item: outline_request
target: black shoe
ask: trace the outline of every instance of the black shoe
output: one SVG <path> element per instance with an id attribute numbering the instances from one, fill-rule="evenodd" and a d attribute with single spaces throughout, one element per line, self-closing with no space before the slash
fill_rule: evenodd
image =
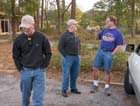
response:
<path id="1" fill-rule="evenodd" d="M 81 92 L 77 89 L 71 89 L 71 92 L 77 94 L 81 94 Z"/>
<path id="2" fill-rule="evenodd" d="M 67 92 L 65 89 L 63 92 L 62 90 L 62 96 L 64 97 L 68 97 Z"/>

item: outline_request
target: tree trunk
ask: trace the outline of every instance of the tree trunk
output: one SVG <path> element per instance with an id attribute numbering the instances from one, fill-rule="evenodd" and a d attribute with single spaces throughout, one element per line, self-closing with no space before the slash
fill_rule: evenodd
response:
<path id="1" fill-rule="evenodd" d="M 43 24 L 44 16 L 44 0 L 42 0 L 41 11 L 41 30 L 43 28 Z"/>
<path id="2" fill-rule="evenodd" d="M 57 11 L 58 16 L 56 17 L 58 17 L 57 21 L 57 25 L 58 33 L 62 32 L 61 31 L 60 27 L 61 29 L 61 21 L 60 17 L 61 19 L 60 15 L 61 17 L 60 10 L 60 0 L 56 0 L 57 5 L 57 9 L 58 13 Z"/>
<path id="3" fill-rule="evenodd" d="M 120 21 L 122 14 L 121 16 L 122 12 L 121 9 L 122 11 L 122 0 L 117 0 L 115 1 L 116 3 L 116 14 L 117 22 L 117 26 L 120 27 Z"/>
<path id="4" fill-rule="evenodd" d="M 131 5 L 131 13 L 132 11 L 131 16 L 131 36 L 134 37 L 135 35 L 135 0 L 132 0 Z"/>
<path id="5" fill-rule="evenodd" d="M 11 27 L 12 31 L 12 39 L 13 41 L 16 37 L 16 21 L 15 8 L 15 0 L 11 0 L 11 25 L 12 29 Z"/>
<path id="6" fill-rule="evenodd" d="M 65 14 L 62 14 L 61 16 L 61 20 L 62 24 L 64 24 Z M 65 10 L 65 0 L 62 0 L 62 8 L 64 12 Z"/>
<path id="7" fill-rule="evenodd" d="M 35 17 L 36 29 L 39 30 L 40 28 L 40 20 L 39 9 L 35 12 Z"/>
<path id="8" fill-rule="evenodd" d="M 135 28 L 135 34 L 137 34 L 138 30 L 138 22 L 136 22 L 135 25 L 136 25 Z"/>
<path id="9" fill-rule="evenodd" d="M 72 0 L 71 13 L 71 19 L 75 19 L 76 17 L 76 0 Z"/>
<path id="10" fill-rule="evenodd" d="M 62 22 L 64 18 L 65 21 L 65 17 L 64 17 L 66 12 L 67 12 L 70 7 L 72 3 L 72 2 L 66 7 L 65 8 L 61 14 L 61 20 Z"/>
<path id="11" fill-rule="evenodd" d="M 48 10 L 48 0 L 45 0 L 45 9 L 44 14 L 46 19 L 47 25 L 47 29 L 49 27 L 48 16 L 48 12 L 47 14 Z"/>

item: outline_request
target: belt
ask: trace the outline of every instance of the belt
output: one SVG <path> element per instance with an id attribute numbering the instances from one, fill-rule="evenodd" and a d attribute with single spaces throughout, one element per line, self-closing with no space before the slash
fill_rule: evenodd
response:
<path id="1" fill-rule="evenodd" d="M 106 52 L 112 52 L 114 51 L 109 49 L 103 48 L 100 49 Z"/>

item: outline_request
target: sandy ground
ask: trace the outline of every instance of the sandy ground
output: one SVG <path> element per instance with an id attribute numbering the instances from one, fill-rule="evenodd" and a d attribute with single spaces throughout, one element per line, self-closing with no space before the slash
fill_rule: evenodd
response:
<path id="1" fill-rule="evenodd" d="M 46 87 L 45 100 L 45 105 L 43 106 L 139 106 L 135 96 L 126 96 L 124 92 L 122 87 L 113 87 L 112 85 L 112 96 L 108 97 L 104 95 L 103 91 L 103 87 L 101 86 L 99 92 L 95 94 L 91 94 L 90 92 L 91 88 L 91 84 L 82 82 L 79 83 L 79 88 L 82 92 L 82 94 L 80 95 L 71 94 L 69 91 L 69 96 L 68 98 L 64 98 L 61 96 L 60 81 L 59 82 L 55 80 L 51 79 L 47 79 Z M 0 106 L 20 106 L 21 99 L 20 94 L 19 80 L 16 78 L 10 75 L 5 75 L 7 76 L 1 75 L 0 78 Z"/>

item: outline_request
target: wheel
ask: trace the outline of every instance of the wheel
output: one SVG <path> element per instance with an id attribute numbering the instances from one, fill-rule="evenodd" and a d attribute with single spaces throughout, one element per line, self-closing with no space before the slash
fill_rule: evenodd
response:
<path id="1" fill-rule="evenodd" d="M 130 95 L 134 95 L 135 94 L 132 84 L 129 83 L 129 69 L 127 68 L 126 70 L 124 82 L 124 87 L 126 94 Z"/>

